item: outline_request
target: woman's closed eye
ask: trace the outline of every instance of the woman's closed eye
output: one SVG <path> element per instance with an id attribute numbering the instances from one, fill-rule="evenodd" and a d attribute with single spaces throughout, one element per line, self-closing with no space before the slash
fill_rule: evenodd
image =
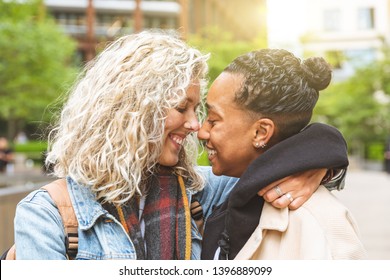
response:
<path id="1" fill-rule="evenodd" d="M 195 105 L 192 109 L 191 107 L 193 106 L 184 105 L 181 105 L 176 108 L 175 109 L 180 113 L 184 113 L 188 110 L 191 109 L 195 114 L 199 113 L 199 104 Z"/>
<path id="2" fill-rule="evenodd" d="M 188 110 L 188 101 L 186 100 L 184 100 L 178 104 L 177 103 L 177 107 L 175 108 L 179 113 L 183 113 L 186 112 L 187 108 Z"/>
<path id="3" fill-rule="evenodd" d="M 188 107 L 176 107 L 178 108 L 174 108 L 180 113 L 182 113 L 186 112 L 187 108 Z"/>
<path id="4" fill-rule="evenodd" d="M 207 119 L 207 123 L 208 123 L 212 126 L 214 126 L 216 121 L 211 119 Z"/>

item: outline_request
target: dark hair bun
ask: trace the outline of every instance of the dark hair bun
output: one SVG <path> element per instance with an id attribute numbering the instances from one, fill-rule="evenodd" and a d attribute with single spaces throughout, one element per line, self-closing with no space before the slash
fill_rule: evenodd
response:
<path id="1" fill-rule="evenodd" d="M 329 84 L 331 80 L 332 75 L 332 71 L 330 66 L 323 58 L 319 57 L 314 57 L 306 59 L 302 62 L 301 67 L 305 78 L 310 86 L 318 91 L 325 89 Z"/>

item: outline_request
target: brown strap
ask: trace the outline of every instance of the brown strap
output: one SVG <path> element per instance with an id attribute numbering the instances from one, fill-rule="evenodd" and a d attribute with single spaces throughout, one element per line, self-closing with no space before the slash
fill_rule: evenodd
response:
<path id="1" fill-rule="evenodd" d="M 73 259 L 76 257 L 78 249 L 78 222 L 71 202 L 65 179 L 59 179 L 42 187 L 42 189 L 47 190 L 49 194 L 57 206 L 61 217 L 63 222 L 66 235 L 66 243 L 67 255 L 69 259 Z M 6 260 L 16 260 L 16 255 L 15 244 L 8 250 L 6 256 Z"/>
<path id="2" fill-rule="evenodd" d="M 203 236 L 204 219 L 202 206 L 201 205 L 197 200 L 193 199 L 191 202 L 190 211 L 191 209 L 191 215 L 193 219 L 194 219 L 198 229 L 199 233 Z"/>
<path id="3" fill-rule="evenodd" d="M 64 228 L 77 228 L 78 224 L 76 216 L 73 207 L 67 188 L 66 181 L 65 179 L 59 179 L 55 181 L 42 187 L 43 189 L 47 190 L 53 200 L 57 206 L 64 224 Z"/>
<path id="4" fill-rule="evenodd" d="M 51 183 L 42 187 L 43 189 L 47 190 L 53 200 L 57 206 L 62 219 L 67 237 L 67 241 L 66 245 L 67 249 L 67 254 L 69 258 L 73 258 L 77 255 L 78 245 L 78 222 L 74 210 L 67 187 L 66 180 L 64 179 L 59 179 Z"/>

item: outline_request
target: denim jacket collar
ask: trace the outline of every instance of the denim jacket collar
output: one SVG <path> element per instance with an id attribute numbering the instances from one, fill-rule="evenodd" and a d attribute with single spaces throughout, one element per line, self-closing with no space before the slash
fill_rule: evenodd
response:
<path id="1" fill-rule="evenodd" d="M 67 177 L 68 188 L 70 195 L 71 199 L 73 203 L 75 213 L 78 220 L 80 229 L 87 230 L 94 226 L 99 217 L 104 216 L 114 218 L 108 211 L 103 208 L 100 203 L 96 200 L 96 196 L 91 192 L 90 188 L 79 184 L 69 177 Z M 188 188 L 186 194 L 190 202 L 192 193 Z"/>
<path id="2" fill-rule="evenodd" d="M 77 184 L 71 177 L 67 177 L 68 188 L 73 205 L 76 216 L 78 220 L 80 229 L 87 230 L 93 227 L 99 217 L 106 215 L 111 216 L 101 205 L 95 198 L 95 196 L 88 187 L 81 185 Z"/>

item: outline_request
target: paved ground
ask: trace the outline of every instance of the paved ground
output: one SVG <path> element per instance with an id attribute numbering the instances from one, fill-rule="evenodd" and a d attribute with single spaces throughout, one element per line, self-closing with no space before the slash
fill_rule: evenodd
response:
<path id="1" fill-rule="evenodd" d="M 384 172 L 376 171 L 348 170 L 345 188 L 342 192 L 333 192 L 352 212 L 359 226 L 361 232 L 362 240 L 367 250 L 369 259 L 373 259 L 390 260 L 390 175 Z"/>

